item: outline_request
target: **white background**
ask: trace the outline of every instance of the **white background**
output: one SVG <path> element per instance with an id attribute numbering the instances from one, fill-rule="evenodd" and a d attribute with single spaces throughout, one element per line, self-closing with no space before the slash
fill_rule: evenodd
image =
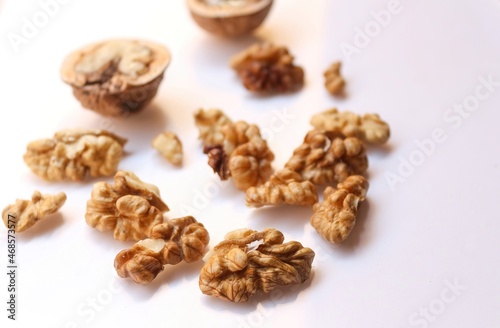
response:
<path id="1" fill-rule="evenodd" d="M 500 1 L 402 0 L 396 15 L 356 53 L 346 57 L 339 48 L 342 43 L 354 45 L 358 28 L 373 27 L 371 12 L 386 9 L 390 1 L 277 1 L 264 25 L 251 37 L 234 40 L 218 39 L 199 29 L 191 19 L 183 1 L 70 0 L 17 50 L 8 40 L 9 32 L 22 36 L 23 19 L 31 20 L 42 9 L 36 0 L 6 0 L 0 7 L 0 76 L 2 168 L 0 172 L 2 208 L 20 198 L 29 198 L 35 188 L 44 192 L 66 191 L 68 200 L 59 213 L 18 236 L 18 320 L 14 323 L 6 319 L 7 275 L 0 274 L 0 325 L 11 327 L 357 327 L 471 327 L 492 328 L 500 326 L 500 232 L 498 189 L 500 180 L 499 121 L 500 90 L 499 85 L 464 119 L 449 111 L 466 100 L 473 105 L 480 78 L 500 81 Z M 129 139 L 120 169 L 133 171 L 143 180 L 157 185 L 174 218 L 190 212 L 210 230 L 212 248 L 230 230 L 245 227 L 259 229 L 272 226 L 284 232 L 287 240 L 297 240 L 316 250 L 312 279 L 303 286 L 283 289 L 271 296 L 258 296 L 244 304 L 233 304 L 202 295 L 198 287 L 198 276 L 202 263 L 169 267 L 149 286 L 140 286 L 116 276 L 113 266 L 114 255 L 132 243 L 122 243 L 85 225 L 85 206 L 96 179 L 78 183 L 48 183 L 33 175 L 21 160 L 28 141 L 52 136 L 58 129 L 75 127 L 105 128 Z M 359 113 L 378 112 L 392 127 L 392 136 L 387 147 L 369 148 L 369 190 L 367 203 L 363 203 L 355 231 L 343 245 L 334 247 L 323 241 L 309 225 L 310 208 L 273 208 L 255 210 L 244 207 L 244 195 L 230 183 L 218 184 L 203 155 L 191 114 L 198 108 L 221 107 L 230 117 L 259 124 L 266 132 L 270 146 L 276 155 L 275 168 L 282 167 L 308 130 L 311 115 L 334 106 Z M 67 53 L 87 43 L 110 37 L 136 37 L 158 41 L 171 49 L 173 59 L 153 104 L 147 110 L 126 120 L 105 118 L 82 108 L 59 76 L 60 64 Z M 252 96 L 244 89 L 226 63 L 232 55 L 260 39 L 287 45 L 306 72 L 306 84 L 300 92 L 290 95 L 267 97 Z M 150 147 L 152 137 L 166 129 L 178 133 L 183 142 L 185 155 L 183 168 L 173 168 Z M 338 100 L 328 95 L 323 86 L 322 72 L 335 58 L 343 60 L 348 96 Z M 420 158 L 415 140 L 431 139 L 434 128 L 443 130 L 447 138 Z M 0 264 L 7 266 L 6 229 L 0 229 Z M 404 162 L 412 159 L 419 165 L 399 174 Z M 398 175 L 403 182 L 388 183 L 387 174 Z M 428 311 L 427 319 L 418 311 Z"/>

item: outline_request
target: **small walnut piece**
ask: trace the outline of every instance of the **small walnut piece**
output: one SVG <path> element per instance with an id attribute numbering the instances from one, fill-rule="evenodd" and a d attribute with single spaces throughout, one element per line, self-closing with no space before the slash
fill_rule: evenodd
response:
<path id="1" fill-rule="evenodd" d="M 23 159 L 32 172 L 46 180 L 55 181 L 67 180 L 80 181 L 84 179 L 88 172 L 92 177 L 109 176 L 115 173 L 123 154 L 123 147 L 127 140 L 105 130 L 70 129 L 57 132 L 52 139 L 42 139 L 29 143 Z"/>
<path id="2" fill-rule="evenodd" d="M 195 120 L 195 124 L 199 131 L 199 137 L 202 141 L 205 146 L 213 146 L 222 145 L 224 141 L 225 137 L 222 131 L 223 127 L 228 124 L 233 122 L 219 109 L 208 109 L 210 110 L 199 109 L 194 115 Z"/>
<path id="3" fill-rule="evenodd" d="M 302 177 L 300 174 L 288 169 L 282 169 L 271 176 L 270 180 L 261 186 L 249 188 L 246 192 L 246 205 L 250 207 L 260 207 L 268 205 L 285 205 L 283 204 L 305 206 L 312 205 L 318 202 L 318 198 L 316 188 L 310 181 L 303 181 Z"/>
<path id="4" fill-rule="evenodd" d="M 329 93 L 333 95 L 338 96 L 342 94 L 344 90 L 345 84 L 345 79 L 341 76 L 340 72 L 341 66 L 341 62 L 337 61 L 332 64 L 324 73 L 325 81 L 325 86 Z"/>
<path id="5" fill-rule="evenodd" d="M 237 72 L 245 87 L 250 91 L 264 93 L 286 92 L 299 90 L 304 85 L 304 72 L 302 68 L 293 64 L 294 57 L 289 52 L 287 48 L 278 46 L 266 42 L 264 43 L 255 44 L 232 58 L 230 64 L 233 69 Z"/>
<path id="6" fill-rule="evenodd" d="M 315 253 L 309 248 L 303 247 L 300 243 L 295 241 L 284 243 L 284 235 L 276 229 L 267 229 L 261 232 L 248 229 L 240 229 L 227 234 L 224 241 L 215 246 L 213 254 L 201 270 L 199 284 L 202 293 L 234 302 L 245 302 L 253 295 L 259 291 L 267 294 L 277 286 L 293 285 L 304 283 L 310 276 L 312 263 Z M 253 242 L 261 242 L 256 248 L 252 247 Z"/>
<path id="7" fill-rule="evenodd" d="M 66 201 L 66 194 L 62 192 L 54 195 L 46 194 L 42 195 L 39 191 L 35 191 L 32 196 L 31 200 L 22 200 L 18 199 L 15 204 L 10 205 L 5 208 L 2 213 L 2 216 L 5 226 L 9 228 L 9 221 L 15 221 L 15 232 L 22 232 L 31 227 L 44 218 L 49 215 L 56 212 Z"/>
<path id="8" fill-rule="evenodd" d="M 129 277 L 139 284 L 146 284 L 152 281 L 164 268 L 166 264 L 175 265 L 182 261 L 189 263 L 195 262 L 202 258 L 206 251 L 206 247 L 209 241 L 209 234 L 202 224 L 198 222 L 191 216 L 169 220 L 153 227 L 150 231 L 149 238 L 137 242 L 132 248 L 126 249 L 117 254 L 114 264 L 116 270 L 119 276 L 123 278 Z"/>
<path id="9" fill-rule="evenodd" d="M 169 210 L 168 206 L 161 200 L 159 191 L 156 186 L 141 181 L 136 175 L 131 172 L 125 171 L 118 171 L 115 176 L 113 185 L 105 182 L 99 182 L 95 184 L 91 195 L 91 199 L 87 202 L 87 207 L 85 217 L 88 225 L 100 231 L 108 231 L 113 230 L 115 239 L 124 241 L 129 240 L 137 241 L 148 237 L 152 227 L 163 222 L 163 213 Z"/>
<path id="10" fill-rule="evenodd" d="M 152 146 L 159 151 L 161 155 L 171 163 L 175 165 L 182 165 L 182 144 L 178 138 L 174 133 L 170 132 L 163 132 L 156 136 L 152 142 Z"/>
<path id="11" fill-rule="evenodd" d="M 387 123 L 380 119 L 379 115 L 375 114 L 366 114 L 362 116 L 348 111 L 339 112 L 336 108 L 334 108 L 312 116 L 311 123 L 316 129 L 340 133 L 348 137 L 355 137 L 360 139 L 365 142 L 373 144 L 382 144 L 386 143 L 390 136 L 390 129 Z"/>
<path id="12" fill-rule="evenodd" d="M 354 227 L 356 222 L 356 218 L 359 202 L 365 200 L 366 194 L 369 186 L 368 181 L 363 177 L 358 175 L 354 175 L 347 178 L 344 182 L 337 185 L 337 190 L 331 187 L 327 187 L 324 192 L 324 201 L 314 205 L 314 212 L 310 220 L 311 224 L 323 238 L 333 243 L 340 243 L 347 239 Z"/>
<path id="13" fill-rule="evenodd" d="M 345 138 L 342 134 L 317 130 L 312 130 L 306 136 L 302 145 L 295 149 L 293 155 L 285 165 L 285 167 L 300 174 L 304 180 L 309 180 L 315 184 L 322 185 L 344 181 L 349 175 L 362 174 L 368 169 L 368 161 L 362 141 L 354 137 Z"/>
<path id="14" fill-rule="evenodd" d="M 165 70 L 170 62 L 170 53 L 164 46 L 144 40 L 116 39 L 99 42 L 89 45 L 75 51 L 67 56 L 61 68 L 61 74 L 63 81 L 72 86 L 75 97 L 82 103 L 83 107 L 90 109 L 107 116 L 122 116 L 137 112 L 144 108 L 155 96 Z"/>

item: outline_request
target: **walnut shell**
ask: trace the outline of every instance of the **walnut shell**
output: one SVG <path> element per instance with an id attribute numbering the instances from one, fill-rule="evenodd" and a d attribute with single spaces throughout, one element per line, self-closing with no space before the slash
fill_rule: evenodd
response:
<path id="1" fill-rule="evenodd" d="M 260 26 L 270 11 L 273 1 L 268 0 L 187 0 L 187 5 L 194 20 L 199 26 L 209 32 L 220 36 L 229 37 L 235 37 L 249 33 Z"/>
<path id="2" fill-rule="evenodd" d="M 149 41 L 126 39 L 114 39 L 90 44 L 69 54 L 64 61 L 61 68 L 61 76 L 64 82 L 72 86 L 74 95 L 81 103 L 83 107 L 93 110 L 105 116 L 123 116 L 140 111 L 152 100 L 156 93 L 165 71 L 169 64 L 171 56 L 168 50 L 163 46 Z"/>

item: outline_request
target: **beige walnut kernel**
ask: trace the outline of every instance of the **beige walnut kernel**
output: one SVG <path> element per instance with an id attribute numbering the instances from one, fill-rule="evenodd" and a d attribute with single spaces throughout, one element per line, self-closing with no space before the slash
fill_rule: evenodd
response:
<path id="1" fill-rule="evenodd" d="M 206 110 L 200 109 L 194 113 L 195 124 L 198 129 L 199 133 L 199 137 L 202 141 L 205 146 L 213 146 L 222 145 L 224 141 L 225 137 L 222 129 L 226 124 L 233 123 L 221 110 L 217 109 L 210 109 Z"/>
<path id="2" fill-rule="evenodd" d="M 309 248 L 304 247 L 298 242 L 294 241 L 283 243 L 284 237 L 282 233 L 275 229 L 267 229 L 261 232 L 248 229 L 240 229 L 227 234 L 224 240 L 215 247 L 212 255 L 202 269 L 199 278 L 199 287 L 204 294 L 235 302 L 245 302 L 253 295 L 259 291 L 267 293 L 279 286 L 301 284 L 310 278 L 312 262 L 316 253 Z M 261 242 L 255 249 L 251 246 L 256 242 Z"/>
<path id="3" fill-rule="evenodd" d="M 46 180 L 55 181 L 67 180 L 78 181 L 82 181 L 88 173 L 93 177 L 109 176 L 116 172 L 117 167 L 123 155 L 123 147 L 127 140 L 105 130 L 70 129 L 57 132 L 52 139 L 42 139 L 29 143 L 23 159 L 32 172 Z"/>
<path id="4" fill-rule="evenodd" d="M 191 216 L 169 220 L 153 227 L 150 231 L 149 238 L 139 241 L 130 248 L 124 250 L 117 254 L 114 264 L 116 270 L 119 276 L 123 278 L 129 277 L 139 284 L 146 284 L 150 282 L 164 269 L 165 265 L 175 265 L 182 261 L 189 263 L 195 262 L 202 258 L 206 251 L 206 247 L 209 241 L 209 234 L 202 224 L 198 222 Z"/>
<path id="5" fill-rule="evenodd" d="M 152 146 L 167 160 L 171 163 L 175 165 L 181 165 L 183 153 L 182 152 L 182 144 L 179 139 L 174 133 L 170 132 L 163 132 L 158 135 L 154 138 L 152 142 Z"/>
<path id="6" fill-rule="evenodd" d="M 66 194 L 62 192 L 54 195 L 46 194 L 42 195 L 39 191 L 35 191 L 30 200 L 16 200 L 16 203 L 8 206 L 3 210 L 2 215 L 3 220 L 6 227 L 9 227 L 9 220 L 15 222 L 15 231 L 19 233 L 28 229 L 47 216 L 54 213 L 60 209 L 66 200 Z"/>
<path id="7" fill-rule="evenodd" d="M 85 216 L 87 224 L 93 228 L 103 232 L 113 230 L 115 239 L 124 241 L 129 240 L 137 241 L 148 237 L 152 227 L 163 222 L 163 213 L 169 210 L 168 206 L 162 201 L 157 187 L 142 181 L 132 172 L 124 171 L 118 171 L 115 176 L 113 185 L 102 181 L 95 184 L 91 195 L 91 199 L 87 202 L 87 207 Z"/>
<path id="8" fill-rule="evenodd" d="M 302 145 L 295 149 L 292 156 L 285 165 L 285 167 L 300 174 L 304 180 L 308 180 L 319 185 L 325 185 L 344 181 L 349 175 L 362 174 L 368 169 L 368 160 L 366 154 L 365 148 L 361 140 L 354 137 L 346 137 L 341 134 L 327 131 L 311 130 L 306 136 Z"/>
<path id="9" fill-rule="evenodd" d="M 332 63 L 330 67 L 326 70 L 324 74 L 325 80 L 325 86 L 329 93 L 336 96 L 342 95 L 345 85 L 345 81 L 340 72 L 341 66 L 341 62 L 337 61 L 337 62 Z"/>
<path id="10" fill-rule="evenodd" d="M 313 207 L 314 212 L 310 220 L 311 224 L 323 238 L 333 243 L 341 243 L 349 236 L 355 225 L 359 202 L 365 200 L 366 194 L 369 186 L 368 181 L 363 177 L 358 175 L 354 175 L 347 178 L 343 183 L 339 183 L 336 190 L 331 187 L 327 187 L 324 192 L 324 200 Z"/>
<path id="11" fill-rule="evenodd" d="M 375 114 L 366 114 L 362 116 L 348 111 L 339 111 L 335 108 L 314 115 L 311 120 L 311 123 L 316 129 L 341 133 L 347 137 L 356 137 L 367 143 L 376 144 L 382 144 L 386 143 L 390 136 L 390 129 L 387 123 L 380 119 L 379 115 Z"/>

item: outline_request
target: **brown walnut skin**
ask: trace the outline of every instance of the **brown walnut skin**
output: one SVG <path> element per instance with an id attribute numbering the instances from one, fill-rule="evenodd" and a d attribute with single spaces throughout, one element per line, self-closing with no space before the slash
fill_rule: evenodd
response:
<path id="1" fill-rule="evenodd" d="M 213 34 L 224 37 L 237 37 L 247 34 L 251 32 L 261 25 L 267 16 L 272 6 L 273 0 L 263 0 L 259 2 L 268 2 L 263 6 L 255 6 L 257 11 L 252 12 L 251 8 L 239 14 L 235 9 L 233 14 L 230 9 L 226 9 L 226 13 L 222 14 L 217 14 L 215 11 L 211 12 L 209 5 L 204 5 L 200 4 L 200 0 L 187 0 L 187 4 L 190 10 L 191 16 L 200 27 Z"/>

